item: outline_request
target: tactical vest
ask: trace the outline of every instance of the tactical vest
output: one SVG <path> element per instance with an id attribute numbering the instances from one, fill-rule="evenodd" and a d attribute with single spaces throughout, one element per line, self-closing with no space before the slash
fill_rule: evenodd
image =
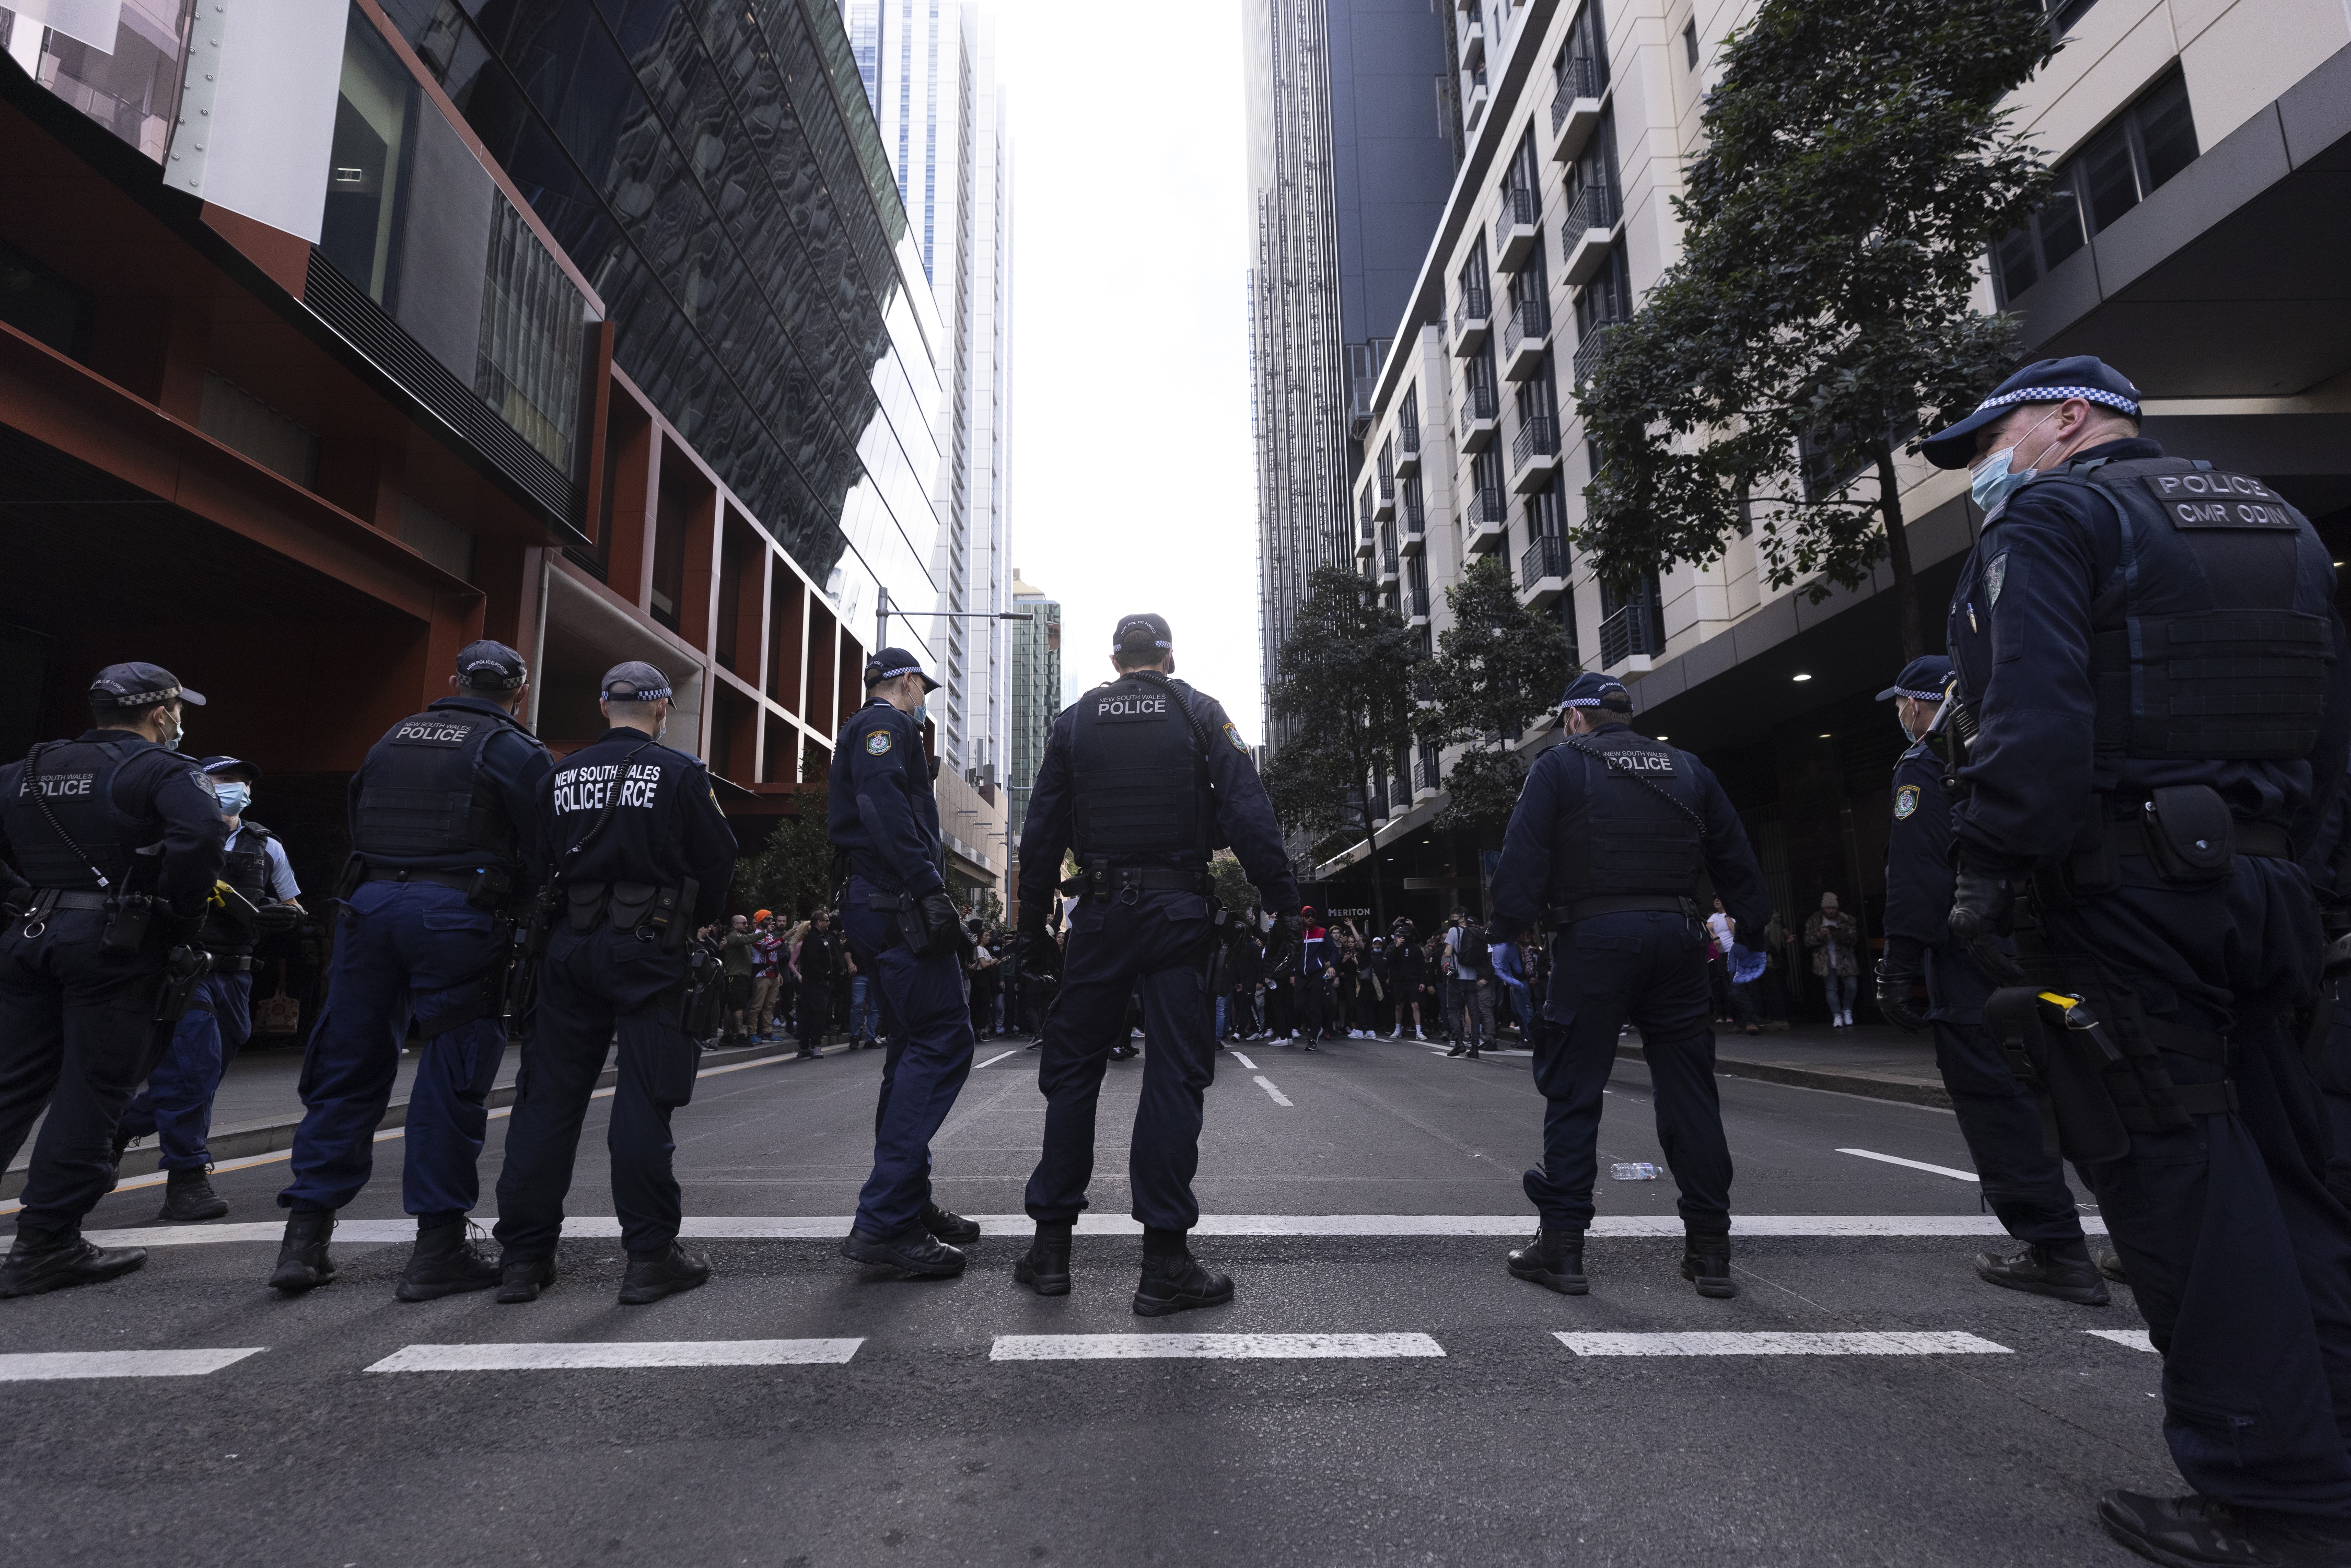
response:
<path id="1" fill-rule="evenodd" d="M 37 887 L 97 892 L 100 884 L 92 868 L 118 891 L 130 882 L 135 850 L 161 836 L 156 825 L 121 812 L 114 803 L 113 786 L 120 767 L 151 743 L 110 741 L 63 741 L 36 747 L 22 767 L 18 792 L 5 803 L 8 839 L 23 874 Z"/>
<path id="2" fill-rule="evenodd" d="M 2307 519 L 2259 481 L 2183 458 L 2101 460 L 2053 474 L 2046 480 L 2094 488 L 2114 502 L 2122 522 L 2119 585 L 2099 595 L 2092 612 L 2091 671 L 2095 690 L 2095 747 L 2102 753 L 2138 758 L 2279 760 L 2304 758 L 2318 740 L 2333 654 L 2325 552 Z"/>
<path id="3" fill-rule="evenodd" d="M 370 752 L 362 767 L 362 786 L 354 834 L 354 850 L 365 858 L 389 864 L 418 864 L 435 858 L 483 856 L 512 867 L 518 855 L 518 838 L 485 766 L 486 745 L 500 732 L 529 733 L 514 720 L 469 709 L 440 708 L 413 716 L 395 725 Z"/>
<path id="4" fill-rule="evenodd" d="M 256 906 L 275 899 L 270 878 L 271 862 L 265 847 L 272 835 L 258 824 L 248 821 L 242 822 L 236 836 L 237 847 L 225 854 L 219 879 Z M 199 936 L 200 943 L 214 955 L 248 956 L 254 950 L 255 932 L 216 910 L 208 909 Z"/>
<path id="5" fill-rule="evenodd" d="M 1563 742 L 1583 768 L 1584 788 L 1580 797 L 1564 791 L 1553 832 L 1553 904 L 1570 905 L 1587 898 L 1624 895 L 1691 896 L 1701 871 L 1702 821 L 1695 773 L 1687 757 L 1626 727 L 1612 726 Z"/>
<path id="6" fill-rule="evenodd" d="M 1167 682 L 1130 675 L 1086 693 L 1075 706 L 1071 752 L 1075 793 L 1074 845 L 1079 860 L 1173 857 L 1206 861 L 1210 852 L 1205 751 L 1179 691 Z"/>

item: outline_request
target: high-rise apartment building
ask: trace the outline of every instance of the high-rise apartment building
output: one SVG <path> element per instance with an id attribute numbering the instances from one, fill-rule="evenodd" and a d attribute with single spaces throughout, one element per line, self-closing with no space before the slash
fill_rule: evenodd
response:
<path id="1" fill-rule="evenodd" d="M 1722 559 L 1630 583 L 1602 582 L 1569 547 L 1592 469 L 1576 398 L 1605 340 L 1678 255 L 1680 172 L 1702 146 L 1701 111 L 1723 39 L 1757 12 L 1755 0 L 1657 5 L 1596 0 L 1460 0 L 1456 31 L 1479 61 L 1462 77 L 1466 159 L 1370 399 L 1369 465 L 1353 495 L 1357 559 L 1409 618 L 1436 632 L 1449 622 L 1444 592 L 1471 559 L 1499 553 L 1525 602 L 1559 616 L 1584 663 L 1630 684 L 1645 729 L 1703 754 L 1743 813 L 1783 914 L 1807 910 L 1832 889 L 1875 930 L 1882 899 L 1886 779 L 1901 738 L 1875 695 L 1899 664 L 1890 574 L 1813 601 L 1809 580 L 1778 590 L 1764 581 L 1752 533 L 1729 539 Z M 2022 316 L 2021 360 L 2095 352 L 2146 390 L 2144 432 L 2175 452 L 2260 477 L 2308 512 L 2339 557 L 2351 543 L 2351 272 L 2338 265 L 2340 202 L 2330 183 L 2351 156 L 2351 16 L 2341 6 L 2221 0 L 2047 0 L 2043 15 L 2065 42 L 2053 62 L 2011 98 L 2017 123 L 2053 163 L 2058 187 L 2040 216 L 1986 256 L 1980 304 Z M 1977 526 L 1965 476 L 1904 457 L 1896 466 L 1929 644 Z M 1424 831 L 1442 802 L 1446 757 L 1422 754 L 1381 804 L 1386 874 L 1477 881 Z M 1547 719 L 1518 742 L 1529 754 L 1558 740 Z M 1820 474 L 1808 483 L 1869 486 L 1875 476 Z M 1334 876 L 1366 855 L 1362 844 L 1322 868 Z"/>
<path id="2" fill-rule="evenodd" d="M 1249 141 L 1251 371 L 1259 494 L 1261 662 L 1269 682 L 1313 567 L 1349 557 L 1349 481 L 1365 459 L 1362 440 L 1369 391 L 1406 302 L 1452 181 L 1459 143 L 1449 13 L 1426 0 L 1244 0 L 1244 47 Z"/>
<path id="3" fill-rule="evenodd" d="M 1011 622 L 1009 672 L 1009 738 L 1007 788 L 1008 821 L 1016 836 L 1025 817 L 1029 792 L 1041 764 L 1054 723 L 1062 708 L 1061 605 L 1040 589 L 1022 580 L 1016 568 L 1011 583 L 1013 607 L 1030 615 L 1029 621 Z M 1017 845 L 1008 845 L 1013 854 L 1013 873 L 1018 877 Z M 1017 902 L 1008 889 L 1006 895 L 1008 904 Z"/>

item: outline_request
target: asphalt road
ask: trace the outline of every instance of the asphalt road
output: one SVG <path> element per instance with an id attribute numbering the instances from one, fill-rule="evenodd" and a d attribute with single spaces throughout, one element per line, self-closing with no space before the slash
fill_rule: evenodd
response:
<path id="1" fill-rule="evenodd" d="M 0 1561 L 28 1563 L 2131 1563 L 2092 1517 L 2103 1488 L 2181 1490 L 2160 1441 L 2157 1357 L 2125 1342 L 2142 1325 L 2125 1290 L 2107 1309 L 2073 1307 L 1984 1287 L 1967 1267 L 1982 1227 L 1974 1183 L 1843 1148 L 1965 1172 L 1970 1162 L 1948 1113 L 1749 1081 L 1720 1080 L 1742 1223 L 1737 1301 L 1704 1301 L 1677 1275 L 1671 1182 L 1603 1182 L 1587 1298 L 1565 1299 L 1507 1277 L 1499 1255 L 1533 1227 L 1518 1177 L 1538 1146 L 1540 1107 L 1522 1057 L 1457 1061 L 1407 1044 L 1355 1042 L 1313 1056 L 1259 1044 L 1225 1057 L 1210 1098 L 1195 1251 L 1238 1281 L 1231 1306 L 1146 1322 L 1128 1312 L 1139 1246 L 1125 1218 L 1124 1146 L 1142 1063 L 1114 1063 L 1103 1096 L 1095 1211 L 1078 1239 L 1073 1295 L 1040 1301 L 1008 1278 L 1026 1225 L 991 1220 L 965 1278 L 916 1283 L 859 1268 L 832 1250 L 866 1167 L 877 1053 L 757 1065 L 708 1077 L 677 1123 L 688 1213 L 718 1271 L 709 1287 L 647 1308 L 620 1308 L 597 1102 L 573 1196 L 584 1237 L 563 1245 L 560 1282 L 531 1306 L 498 1307 L 485 1293 L 412 1306 L 392 1300 L 403 1243 L 342 1240 L 337 1283 L 290 1301 L 267 1291 L 282 1157 L 216 1176 L 234 1212 L 216 1227 L 183 1228 L 130 1278 L 0 1306 Z M 940 1200 L 974 1216 L 1016 1216 L 1042 1116 L 1030 1053 L 978 1069 L 935 1147 Z M 1601 1135 L 1603 1162 L 1659 1160 L 1642 1069 L 1621 1062 Z M 252 1352 L 184 1376 L 28 1376 L 121 1365 L 22 1357 L 202 1350 Z M 345 1215 L 355 1235 L 399 1233 L 399 1138 L 379 1142 L 376 1180 Z M 152 1228 L 156 1188 L 118 1190 L 90 1228 Z M 546 1356 L 696 1364 L 506 1368 L 485 1363 Z M 1897 1335 L 1875 1341 L 1660 1339 L 1719 1334 Z M 1136 1348 L 1238 1354 L 1135 1358 Z"/>

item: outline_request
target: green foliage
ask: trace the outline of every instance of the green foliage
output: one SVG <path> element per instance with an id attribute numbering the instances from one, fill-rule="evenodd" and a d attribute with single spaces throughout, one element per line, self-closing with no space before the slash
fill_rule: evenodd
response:
<path id="1" fill-rule="evenodd" d="M 1455 624 L 1442 634 L 1429 675 L 1436 707 L 1422 711 L 1422 738 L 1438 744 L 1464 744 L 1468 747 L 1447 773 L 1447 804 L 1438 820 L 1442 825 L 1482 834 L 1499 834 L 1516 801 L 1527 770 L 1507 741 L 1545 713 L 1576 671 L 1561 622 L 1527 608 L 1520 600 L 1510 574 L 1499 557 L 1476 559 L 1446 591 Z"/>
<path id="2" fill-rule="evenodd" d="M 1862 582 L 1878 559 L 1888 559 L 1901 601 L 1906 657 L 1920 652 L 1917 617 L 1892 458 L 1896 444 L 1966 412 L 2016 361 L 2014 320 L 1979 314 L 1971 301 L 1986 245 L 2022 223 L 2046 186 L 2039 157 L 2013 133 L 2000 102 L 2054 53 L 2042 9 L 2006 0 L 1769 0 L 1726 45 L 1722 77 L 1703 114 L 1708 145 L 1676 201 L 1686 249 L 1631 320 L 1609 336 L 1582 404 L 1604 458 L 1577 539 L 1611 580 L 1632 582 L 1677 562 L 1717 559 L 1751 497 L 1761 569 L 1775 589 L 1819 572 L 1812 595 Z M 1870 494 L 1806 495 L 1798 444 L 1810 440 L 1834 470 L 1875 470 Z"/>
<path id="3" fill-rule="evenodd" d="M 1228 851 L 1221 851 L 1215 855 L 1211 862 L 1216 895 L 1226 909 L 1237 912 L 1249 910 L 1261 903 L 1235 856 Z"/>
<path id="4" fill-rule="evenodd" d="M 1418 640 L 1396 612 L 1382 605 L 1376 589 L 1348 566 L 1326 565 L 1312 571 L 1296 624 L 1282 646 L 1269 698 L 1274 716 L 1290 726 L 1265 773 L 1269 794 L 1284 829 L 1318 840 L 1341 830 L 1360 833 L 1368 819 L 1371 777 L 1375 765 L 1392 761 L 1411 742 L 1418 717 L 1411 686 L 1426 658 Z"/>
<path id="5" fill-rule="evenodd" d="M 763 907 L 797 918 L 827 903 L 832 895 L 831 879 L 834 850 L 827 831 L 828 790 L 820 784 L 802 784 L 798 792 L 799 820 L 780 819 L 757 853 L 737 866 L 735 883 L 736 901 L 746 910 Z"/>

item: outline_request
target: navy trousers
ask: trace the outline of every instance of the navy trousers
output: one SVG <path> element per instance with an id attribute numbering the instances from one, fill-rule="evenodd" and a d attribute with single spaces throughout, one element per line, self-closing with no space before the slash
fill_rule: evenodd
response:
<path id="1" fill-rule="evenodd" d="M 2332 995 L 2321 999 L 2327 1030 L 2316 1065 L 2317 1082 L 2323 1095 L 2329 1133 L 2328 1186 L 2339 1197 L 2351 1196 L 2351 977 L 2337 982 Z"/>
<path id="2" fill-rule="evenodd" d="M 871 896 L 884 891 L 862 877 L 852 877 L 843 918 L 859 968 L 879 979 L 883 1026 L 891 1040 L 877 1107 L 874 1164 L 860 1195 L 854 1228 L 875 1237 L 897 1234 L 914 1223 L 932 1198 L 930 1142 L 951 1110 L 972 1065 L 977 1042 L 967 1005 L 959 955 L 952 949 L 917 958 L 901 942 L 894 915 L 868 908 Z"/>
<path id="3" fill-rule="evenodd" d="M 1714 1076 L 1715 1044 L 1706 927 L 1677 913 L 1635 911 L 1583 919 L 1557 936 L 1544 1018 L 1553 1028 L 1538 1031 L 1533 1065 L 1535 1082 L 1547 1100 L 1543 1166 L 1525 1172 L 1523 1186 L 1547 1229 L 1583 1231 L 1593 1218 L 1598 1124 L 1622 1027 L 1628 1019 L 1639 1030 L 1652 1082 L 1657 1131 L 1667 1164 L 1679 1189 L 1678 1210 L 1690 1234 L 1728 1234 L 1732 1164 L 1723 1132 Z"/>
<path id="4" fill-rule="evenodd" d="M 2024 1242 L 2043 1245 L 2084 1240 L 2079 1210 L 2058 1156 L 2046 1152 L 2040 1111 L 2032 1092 L 2018 1080 L 1982 1020 L 1982 1007 L 1991 989 L 1980 972 L 1955 946 L 1935 946 L 1927 951 L 1932 1036 L 1938 1066 L 1980 1181 L 1983 1197 L 2010 1235 Z"/>
<path id="5" fill-rule="evenodd" d="M 116 1184 L 111 1140 L 117 1123 L 160 1043 L 161 1029 L 152 1021 L 163 952 L 161 937 L 150 933 L 145 952 L 123 957 L 102 954 L 99 938 L 107 915 L 99 910 L 59 910 L 30 936 L 25 920 L 11 920 L 0 933 L 0 1170 L 8 1166 L 45 1109 L 16 1220 L 20 1237 L 59 1238 L 77 1233 L 80 1220 Z"/>
<path id="6" fill-rule="evenodd" d="M 1094 1156 L 1097 1102 L 1111 1048 L 1129 1039 L 1129 1000 L 1140 980 L 1146 1050 L 1129 1164 L 1133 1217 L 1147 1227 L 1188 1232 L 1200 1215 L 1191 1186 L 1197 1166 L 1205 1092 L 1213 1081 L 1217 1051 L 1204 969 L 1210 919 L 1204 894 L 1144 891 L 1132 903 L 1090 895 L 1078 905 L 1068 937 L 1061 984 L 1042 1030 L 1039 1082 L 1048 1103 L 1042 1149 L 1026 1190 L 1026 1212 L 1040 1224 L 1071 1224 L 1085 1207 Z"/>
<path id="7" fill-rule="evenodd" d="M 2163 1062 L 2175 1082 L 2235 1082 L 2238 1113 L 2198 1116 L 2183 1130 L 2134 1134 L 2124 1158 L 2085 1167 L 2163 1364 L 2166 1437 L 2179 1472 L 2195 1490 L 2239 1508 L 2314 1517 L 2336 1529 L 2351 1528 L 2351 1216 L 2323 1185 L 2329 1143 L 2321 1097 L 2285 1023 L 2289 1009 L 2316 990 L 2320 930 L 2306 881 L 2290 862 L 2239 855 L 2229 881 L 2211 890 L 2179 890 L 2159 885 L 2144 859 L 2123 857 L 2123 887 L 2041 914 L 2045 946 L 2055 954 L 2092 954 L 2157 1016 L 2230 1037 L 2228 1067 L 2166 1049 Z"/>
<path id="8" fill-rule="evenodd" d="M 211 1162 L 207 1140 L 214 1097 L 226 1066 L 251 1034 L 250 972 L 209 975 L 200 983 L 191 1007 L 174 1029 L 168 1047 L 149 1075 L 147 1085 L 125 1108 L 118 1134 L 132 1138 L 157 1134 L 161 1146 L 160 1168 L 169 1171 L 206 1169 Z"/>
<path id="9" fill-rule="evenodd" d="M 394 1087 L 401 1048 L 412 1016 L 424 1022 L 476 997 L 483 977 L 500 955 L 491 915 L 468 904 L 463 892 L 434 883 L 369 882 L 354 891 L 338 930 L 325 1002 L 308 1045 L 299 1086 L 306 1113 L 293 1139 L 292 1182 L 279 1194 L 279 1206 L 340 1209 L 359 1193 L 372 1173 L 372 1141 Z M 498 1019 L 486 1017 L 422 1041 L 404 1124 L 402 1194 L 405 1211 L 420 1215 L 470 1211 L 478 1200 L 477 1161 L 486 1131 L 488 1097 L 507 1043 Z"/>
<path id="10" fill-rule="evenodd" d="M 550 935 L 541 969 L 535 1028 L 527 1040 L 496 1194 L 500 1217 L 494 1229 L 507 1262 L 543 1258 L 555 1251 L 585 1115 L 616 1033 L 620 1071 L 607 1131 L 613 1198 L 627 1251 L 643 1254 L 664 1253 L 676 1239 L 682 1218 L 682 1191 L 674 1176 L 671 1112 L 690 1099 L 701 1050 L 681 1021 L 687 955 L 664 952 L 655 941 L 602 925 L 583 935 L 561 925 Z"/>

